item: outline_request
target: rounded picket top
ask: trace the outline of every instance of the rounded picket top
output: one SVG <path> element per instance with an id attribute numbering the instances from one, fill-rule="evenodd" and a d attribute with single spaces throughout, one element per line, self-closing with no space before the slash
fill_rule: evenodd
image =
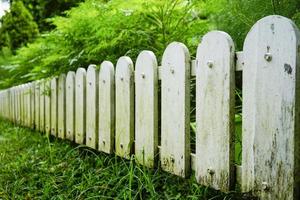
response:
<path id="1" fill-rule="evenodd" d="M 299 60 L 300 38 L 299 30 L 291 20 L 281 16 L 273 15 L 264 18 L 258 21 L 252 28 L 245 39 L 244 46 L 243 93 L 243 123 L 242 188 L 243 192 L 254 191 L 253 193 L 263 199 L 300 199 L 300 160 L 299 156 L 300 149 L 298 133 L 299 133 L 298 116 L 294 114 L 299 112 L 300 108 L 296 99 L 300 94 L 297 86 L 299 83 Z"/>
<path id="2" fill-rule="evenodd" d="M 100 67 L 99 76 L 99 114 L 100 112 L 99 119 L 99 141 L 98 145 L 100 151 L 107 153 L 113 153 L 114 149 L 115 127 L 115 76 L 114 68 L 113 64 L 109 61 L 103 61 Z"/>
<path id="3" fill-rule="evenodd" d="M 91 148 L 96 149 L 97 148 L 98 136 L 98 84 L 98 75 L 96 67 L 96 65 L 89 65 L 86 76 L 86 145 Z"/>
<path id="4" fill-rule="evenodd" d="M 229 191 L 234 185 L 234 135 L 235 131 L 234 126 L 235 83 L 234 48 L 234 44 L 232 39 L 227 33 L 219 31 L 212 31 L 204 35 L 204 36 L 197 49 L 196 84 L 196 120 L 197 124 L 196 143 L 196 174 L 197 181 L 203 185 L 209 186 L 222 191 Z M 213 174 L 208 172 L 213 170 Z"/>
<path id="5" fill-rule="evenodd" d="M 100 66 L 99 77 L 102 76 L 100 77 L 104 78 L 108 76 L 111 78 L 114 77 L 114 67 L 113 63 L 112 63 L 109 61 L 103 61 Z"/>
<path id="6" fill-rule="evenodd" d="M 124 56 L 118 59 L 116 67 L 116 81 L 130 81 L 130 77 L 131 79 L 133 74 L 134 69 L 133 67 L 133 63 L 130 57 Z"/>
<path id="7" fill-rule="evenodd" d="M 75 72 L 71 71 L 67 73 L 66 82 L 66 124 L 66 138 L 72 141 L 74 140 L 74 135 L 75 117 L 75 75 L 76 77 Z"/>
<path id="8" fill-rule="evenodd" d="M 174 42 L 169 44 L 164 53 L 162 60 L 161 83 L 161 109 L 162 113 L 161 124 L 161 161 L 162 169 L 164 170 L 180 176 L 185 177 L 189 175 L 190 167 L 190 92 L 190 55 L 188 49 L 183 43 Z M 174 112 L 174 108 L 176 108 L 176 112 Z"/>
<path id="9" fill-rule="evenodd" d="M 136 62 L 135 73 L 135 119 L 135 155 L 138 162 L 148 167 L 154 167 L 156 164 L 156 156 L 158 152 L 158 65 L 156 57 L 154 53 L 150 51 L 142 51 L 139 55 Z"/>
<path id="10" fill-rule="evenodd" d="M 128 57 L 124 56 L 119 58 L 117 62 L 115 77 L 116 91 L 116 125 L 115 140 L 115 144 L 116 154 L 126 158 L 130 158 L 131 153 L 133 152 L 134 130 L 134 93 L 133 70 L 133 61 Z"/>
<path id="11" fill-rule="evenodd" d="M 78 68 L 76 72 L 75 83 L 76 83 L 75 92 L 75 114 L 76 112 L 75 119 L 75 142 L 79 144 L 84 144 L 86 135 L 85 136 L 86 130 L 86 81 L 86 70 L 83 68 Z"/>

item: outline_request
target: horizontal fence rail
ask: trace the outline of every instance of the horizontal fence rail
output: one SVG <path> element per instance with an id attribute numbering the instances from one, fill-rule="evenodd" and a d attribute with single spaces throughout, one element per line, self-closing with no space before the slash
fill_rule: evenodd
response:
<path id="1" fill-rule="evenodd" d="M 300 88 L 300 32 L 291 20 L 280 16 L 268 16 L 258 21 L 247 35 L 242 52 L 235 52 L 234 43 L 229 35 L 223 32 L 213 31 L 206 34 L 198 46 L 196 59 L 192 61 L 186 45 L 176 42 L 168 45 L 163 55 L 160 67 L 154 53 L 150 51 L 142 51 L 134 64 L 130 57 L 122 56 L 115 65 L 108 61 L 102 62 L 99 68 L 95 65 L 88 66 L 87 70 L 80 68 L 75 72 L 69 72 L 53 78 L 35 81 L 0 91 L 0 117 L 10 120 L 16 124 L 34 129 L 52 136 L 73 141 L 109 154 L 113 153 L 128 159 L 134 154 L 137 162 L 151 168 L 161 166 L 163 170 L 182 177 L 188 177 L 194 169 L 197 181 L 201 184 L 226 192 L 234 189 L 237 183 L 241 185 L 242 192 L 248 192 L 263 199 L 300 199 Z M 235 165 L 235 79 L 236 71 L 242 71 L 243 81 L 242 122 L 242 165 Z M 191 97 L 196 99 L 196 126 L 195 153 L 191 153 L 190 113 Z M 196 97 L 191 96 L 190 84 L 192 80 L 191 77 L 196 77 Z"/>

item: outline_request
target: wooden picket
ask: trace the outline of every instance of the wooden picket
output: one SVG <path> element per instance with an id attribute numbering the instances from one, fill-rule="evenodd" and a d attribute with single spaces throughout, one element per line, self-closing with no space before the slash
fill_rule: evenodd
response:
<path id="1" fill-rule="evenodd" d="M 66 122 L 66 139 L 68 139 L 72 141 L 74 140 L 75 122 L 75 72 L 68 72 L 66 80 Z"/>
<path id="2" fill-rule="evenodd" d="M 37 81 L 35 83 L 35 109 L 34 107 L 35 115 L 35 129 L 38 130 L 39 130 L 39 125 L 40 119 L 39 121 L 40 116 L 39 111 L 40 113 L 40 107 L 39 109 L 40 101 L 40 83 L 41 82 Z M 17 109 L 18 111 L 18 108 Z"/>
<path id="3" fill-rule="evenodd" d="M 86 135 L 86 125 L 85 127 L 86 121 L 86 73 L 85 69 L 81 68 L 80 68 L 76 70 L 75 84 L 76 82 L 75 93 L 75 138 L 75 142 L 79 144 L 84 144 Z"/>
<path id="4" fill-rule="evenodd" d="M 114 67 L 112 63 L 108 61 L 104 61 L 100 66 L 99 79 L 99 113 L 101 113 L 99 116 L 99 138 L 98 149 L 106 153 L 113 153 L 114 148 L 115 130 L 115 80 Z"/>
<path id="5" fill-rule="evenodd" d="M 98 73 L 96 69 L 96 65 L 90 65 L 87 70 L 86 81 L 86 145 L 91 148 L 96 149 L 97 148 L 98 138 L 98 94 Z"/>
<path id="6" fill-rule="evenodd" d="M 133 68 L 133 64 L 132 60 L 128 57 L 125 56 L 120 58 L 117 62 L 115 78 L 116 96 L 115 95 L 116 101 L 115 100 L 116 108 L 116 117 L 115 121 L 116 125 L 115 142 L 115 153 L 120 156 L 126 158 L 130 158 L 132 151 L 133 153 L 134 131 L 134 89 Z"/>
<path id="7" fill-rule="evenodd" d="M 45 92 L 44 93 L 44 104 L 45 110 L 44 108 L 45 116 L 45 121 L 44 119 L 45 125 L 45 133 L 48 135 L 50 135 L 51 131 L 51 84 L 50 80 L 46 80 L 44 84 L 45 84 L 44 87 Z"/>
<path id="8" fill-rule="evenodd" d="M 31 116 L 30 125 L 33 130 L 35 127 L 35 86 L 36 88 L 35 82 L 33 82 L 31 83 L 30 92 L 30 107 L 31 111 L 30 109 Z"/>
<path id="9" fill-rule="evenodd" d="M 244 48 L 244 58 L 245 68 L 243 72 L 243 156 L 242 163 L 243 167 L 242 180 L 242 188 L 244 192 L 252 191 L 262 199 L 292 199 L 300 196 L 300 142 L 299 111 L 300 107 L 299 103 L 300 91 L 298 86 L 300 79 L 299 71 L 300 63 L 300 33 L 292 21 L 286 18 L 278 16 L 269 16 L 258 21 L 253 27 L 245 39 Z"/>
<path id="10" fill-rule="evenodd" d="M 135 77 L 135 144 L 135 155 L 138 162 L 143 164 L 149 167 L 153 167 L 156 163 L 155 163 L 158 152 L 158 66 L 156 58 L 153 52 L 148 51 L 144 51 L 139 54 L 136 62 Z"/>
<path id="11" fill-rule="evenodd" d="M 161 161 L 162 169 L 180 176 L 184 177 L 188 176 L 190 169 L 190 114 L 189 116 L 190 108 L 190 57 L 189 52 L 185 45 L 181 43 L 173 42 L 166 49 L 163 55 L 162 61 L 161 88 L 161 149 L 160 159 Z"/>
<path id="12" fill-rule="evenodd" d="M 65 91 L 65 84 L 66 76 L 65 74 L 61 74 L 58 79 L 58 83 L 57 104 L 57 121 L 58 133 L 58 137 L 64 139 L 65 137 L 65 128 L 66 110 Z"/>
<path id="13" fill-rule="evenodd" d="M 44 132 L 45 128 L 45 80 L 42 80 L 40 83 L 40 107 L 39 105 L 40 110 L 39 115 L 40 113 L 39 121 L 40 119 L 39 125 L 39 129 L 37 129 L 41 132 Z"/>
<path id="14" fill-rule="evenodd" d="M 235 104 L 235 86 L 234 45 L 230 36 L 223 32 L 214 31 L 206 34 L 203 38 L 201 43 L 198 48 L 197 53 L 196 84 L 197 88 L 196 95 L 196 120 L 197 124 L 196 141 L 196 177 L 199 183 L 224 191 L 228 191 L 233 188 L 234 184 L 234 120 L 235 112 L 234 108 Z"/>
<path id="15" fill-rule="evenodd" d="M 0 117 L 11 121 L 18 125 L 29 127 L 62 139 L 66 138 L 75 142 L 103 152 L 129 158 L 134 154 L 137 163 L 152 168 L 160 164 L 163 170 L 187 178 L 191 170 L 195 170 L 195 177 L 200 184 L 227 192 L 233 189 L 237 182 L 243 191 L 266 200 L 300 199 L 300 109 L 300 82 L 300 32 L 293 22 L 281 16 L 269 16 L 258 21 L 252 28 L 245 40 L 243 52 L 235 52 L 234 44 L 230 36 L 223 32 L 213 31 L 206 34 L 198 46 L 196 60 L 191 61 L 188 49 L 182 43 L 174 42 L 168 45 L 162 57 L 162 64 L 160 68 L 153 51 L 142 51 L 138 56 L 135 70 L 132 60 L 125 56 L 118 59 L 115 71 L 113 63 L 107 61 L 101 62 L 99 73 L 95 65 L 90 65 L 87 70 L 80 68 L 74 73 L 62 74 L 57 78 L 41 80 L 17 86 L 0 91 Z M 235 71 L 243 71 L 242 166 L 235 165 L 234 155 L 235 117 Z M 190 124 L 190 109 L 190 76 L 196 76 L 196 153 L 190 153 Z M 161 86 L 161 94 L 159 99 L 159 86 Z"/>
<path id="16" fill-rule="evenodd" d="M 56 136 L 58 135 L 58 126 L 57 122 L 58 118 L 58 98 L 57 100 L 58 94 L 58 89 L 57 91 L 58 86 L 58 82 L 57 78 L 53 78 L 50 83 L 50 89 L 51 113 L 50 121 L 51 123 L 51 135 Z"/>

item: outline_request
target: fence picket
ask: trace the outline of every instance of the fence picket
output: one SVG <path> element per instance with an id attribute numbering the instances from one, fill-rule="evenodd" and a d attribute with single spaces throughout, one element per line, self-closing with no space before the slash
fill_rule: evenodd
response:
<path id="1" fill-rule="evenodd" d="M 101 65 L 99 75 L 99 113 L 101 113 L 99 116 L 99 141 L 98 145 L 100 151 L 107 153 L 113 153 L 114 149 L 115 119 L 115 80 L 114 67 L 112 63 L 108 61 L 104 61 Z"/>
<path id="2" fill-rule="evenodd" d="M 244 60 L 243 83 L 243 131 L 242 190 L 246 192 L 251 191 L 262 199 L 300 199 L 300 136 L 299 111 L 300 107 L 299 103 L 300 91 L 298 86 L 300 79 L 299 73 L 300 61 L 300 35 L 299 31 L 291 20 L 280 16 L 269 16 L 258 21 L 247 35 L 244 45 Z"/>
<path id="3" fill-rule="evenodd" d="M 37 81 L 35 83 L 35 110 L 34 108 L 35 112 L 35 129 L 38 130 L 39 130 L 40 116 L 39 111 L 40 113 L 40 107 L 39 109 L 40 103 L 40 83 L 41 82 Z"/>
<path id="4" fill-rule="evenodd" d="M 203 38 L 201 43 L 198 48 L 197 53 L 196 84 L 196 120 L 197 124 L 196 143 L 196 177 L 199 183 L 212 187 L 218 190 L 229 191 L 234 185 L 234 135 L 235 131 L 234 127 L 235 81 L 234 50 L 234 45 L 230 36 L 223 32 L 213 31 L 206 34 Z"/>
<path id="5" fill-rule="evenodd" d="M 57 78 L 53 78 L 51 81 L 50 86 L 50 93 L 51 111 L 51 120 L 50 118 L 51 124 L 51 135 L 56 136 L 58 135 L 58 125 L 57 121 L 58 117 L 58 98 L 57 100 L 58 94 L 58 82 Z"/>
<path id="6" fill-rule="evenodd" d="M 40 115 L 39 119 L 40 119 L 39 125 L 39 129 L 37 129 L 41 132 L 44 132 L 45 130 L 45 80 L 42 80 L 40 83 Z"/>
<path id="7" fill-rule="evenodd" d="M 46 81 L 45 82 L 45 94 L 44 92 L 45 96 L 45 131 L 46 135 L 50 135 L 51 131 L 51 82 L 52 81 L 48 80 Z"/>
<path id="8" fill-rule="evenodd" d="M 66 139 L 73 141 L 74 139 L 75 114 L 75 72 L 68 72 L 66 80 L 66 122 Z"/>
<path id="9" fill-rule="evenodd" d="M 134 91 L 133 68 L 133 61 L 128 57 L 124 56 L 119 58 L 117 63 L 116 70 L 115 78 L 116 94 L 116 119 L 115 124 L 116 122 L 115 145 L 115 150 L 116 154 L 122 157 L 126 158 L 130 158 L 133 149 L 134 133 Z"/>
<path id="10" fill-rule="evenodd" d="M 75 79 L 76 84 L 75 91 L 75 123 L 75 142 L 79 144 L 84 144 L 86 135 L 86 108 L 86 70 L 83 68 L 78 68 L 76 72 L 76 81 Z"/>
<path id="11" fill-rule="evenodd" d="M 90 65 L 87 70 L 86 81 L 86 133 L 86 145 L 91 148 L 95 149 L 97 148 L 98 138 L 98 73 L 96 69 L 96 65 Z"/>
<path id="12" fill-rule="evenodd" d="M 58 115 L 57 119 L 58 133 L 58 137 L 64 139 L 65 139 L 65 129 L 66 109 L 65 111 L 66 107 L 65 94 L 66 93 L 65 89 L 66 81 L 66 76 L 65 74 L 61 74 L 58 79 L 58 94 L 57 99 Z"/>
<path id="13" fill-rule="evenodd" d="M 30 125 L 33 130 L 35 127 L 35 89 L 36 85 L 35 87 L 35 82 L 32 82 L 30 88 L 30 110 L 31 116 Z"/>
<path id="14" fill-rule="evenodd" d="M 174 42 L 169 44 L 163 55 L 162 62 L 161 100 L 161 110 L 162 114 L 161 123 L 161 161 L 162 169 L 171 173 L 184 177 L 188 176 L 190 169 L 190 119 L 189 115 L 190 109 L 190 57 L 189 52 L 185 45 L 181 43 Z"/>
<path id="15" fill-rule="evenodd" d="M 139 54 L 136 62 L 135 81 L 135 148 L 135 152 L 136 160 L 140 163 L 145 165 L 149 167 L 154 167 L 156 162 L 155 161 L 158 151 L 158 66 L 156 58 L 153 52 L 149 51 L 144 51 Z"/>

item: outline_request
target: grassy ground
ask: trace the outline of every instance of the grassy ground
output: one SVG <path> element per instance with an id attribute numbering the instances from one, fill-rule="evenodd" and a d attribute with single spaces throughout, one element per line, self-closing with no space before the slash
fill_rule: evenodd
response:
<path id="1" fill-rule="evenodd" d="M 234 193 L 224 194 L 199 185 L 196 182 L 194 178 L 184 179 L 171 175 L 160 170 L 151 170 L 135 164 L 133 161 L 124 160 L 117 157 L 93 151 L 85 147 L 75 145 L 69 142 L 47 137 L 36 132 L 23 128 L 14 127 L 8 122 L 0 121 L 0 199 L 242 199 L 239 195 Z"/>

